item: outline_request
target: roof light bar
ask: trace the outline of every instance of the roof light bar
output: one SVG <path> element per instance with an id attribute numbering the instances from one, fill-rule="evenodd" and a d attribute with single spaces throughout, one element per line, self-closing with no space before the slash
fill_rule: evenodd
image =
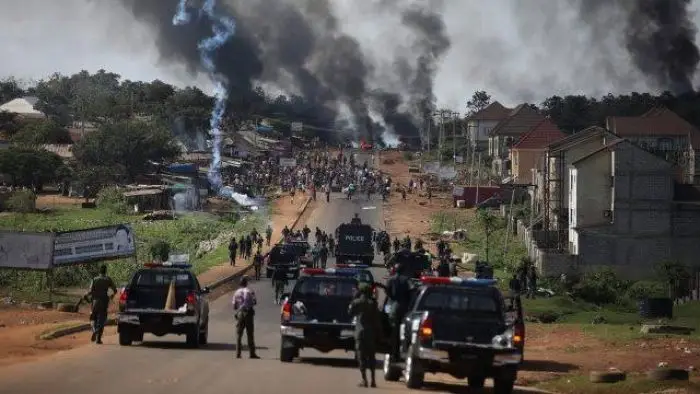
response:
<path id="1" fill-rule="evenodd" d="M 192 264 L 182 263 L 160 262 L 162 263 L 145 263 L 144 266 L 148 268 L 166 267 L 171 268 L 177 268 L 188 269 L 192 267 Z"/>
<path id="2" fill-rule="evenodd" d="M 421 283 L 428 285 L 454 285 L 468 287 L 486 287 L 493 286 L 497 283 L 497 279 L 480 279 L 472 278 L 450 277 L 429 277 L 425 276 L 421 278 Z"/>
<path id="3" fill-rule="evenodd" d="M 350 268 L 341 269 L 331 268 L 324 269 L 320 268 L 304 268 L 300 273 L 307 275 L 323 275 L 346 276 L 355 276 L 359 273 L 363 271 L 362 269 Z"/>

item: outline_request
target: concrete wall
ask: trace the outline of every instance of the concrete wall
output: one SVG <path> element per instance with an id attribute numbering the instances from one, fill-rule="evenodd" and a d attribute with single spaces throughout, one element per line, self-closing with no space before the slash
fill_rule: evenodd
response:
<path id="1" fill-rule="evenodd" d="M 575 188 L 576 193 L 571 200 L 576 199 L 576 212 L 570 212 L 570 216 L 576 216 L 575 222 L 577 227 L 585 227 L 611 223 L 611 218 L 605 217 L 604 212 L 612 209 L 612 188 L 610 175 L 612 168 L 612 158 L 610 152 L 605 151 L 599 153 L 576 165 L 576 180 L 577 184 Z"/>
<path id="2" fill-rule="evenodd" d="M 467 125 L 469 132 L 469 138 L 472 143 L 476 142 L 478 147 L 486 148 L 488 145 L 489 137 L 489 133 L 500 121 L 483 121 L 470 120 Z"/>

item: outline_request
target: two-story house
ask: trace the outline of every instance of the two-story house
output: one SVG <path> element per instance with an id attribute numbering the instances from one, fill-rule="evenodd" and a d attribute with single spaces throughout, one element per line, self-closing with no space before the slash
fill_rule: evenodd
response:
<path id="1" fill-rule="evenodd" d="M 613 268 L 625 277 L 638 278 L 653 275 L 655 265 L 667 261 L 676 261 L 693 266 L 697 265 L 696 257 L 700 251 L 700 232 L 696 226 L 692 229 L 686 225 L 690 221 L 700 219 L 700 208 L 696 204 L 675 201 L 674 194 L 673 165 L 657 155 L 653 154 L 626 140 L 618 140 L 609 143 L 572 163 L 569 169 L 570 186 L 568 191 L 569 207 L 568 249 L 579 272 L 597 269 L 603 266 Z"/>
<path id="2" fill-rule="evenodd" d="M 512 111 L 507 118 L 498 123 L 489 134 L 489 155 L 492 160 L 492 170 L 498 176 L 503 177 L 507 176 L 511 168 L 509 155 L 510 149 L 522 136 L 546 118 L 534 108 L 528 104 L 521 104 Z"/>
<path id="3" fill-rule="evenodd" d="M 489 133 L 498 123 L 507 118 L 512 110 L 495 101 L 466 119 L 467 131 L 470 147 L 479 151 L 487 149 L 489 138 Z"/>
<path id="4" fill-rule="evenodd" d="M 681 183 L 694 183 L 696 171 L 695 151 L 700 151 L 700 147 L 693 146 L 692 139 L 698 140 L 700 133 L 695 127 L 675 113 L 665 108 L 655 108 L 638 117 L 607 117 L 606 122 L 606 128 L 617 135 L 658 156 L 670 162 L 675 166 L 674 173 L 677 181 Z"/>
<path id="5" fill-rule="evenodd" d="M 544 168 L 545 160 L 545 151 L 549 145 L 566 137 L 566 135 L 548 118 L 543 120 L 520 138 L 512 147 L 510 151 L 510 158 L 512 167 L 511 171 L 511 175 L 515 184 L 526 185 L 534 185 L 536 182 L 533 172 Z"/>

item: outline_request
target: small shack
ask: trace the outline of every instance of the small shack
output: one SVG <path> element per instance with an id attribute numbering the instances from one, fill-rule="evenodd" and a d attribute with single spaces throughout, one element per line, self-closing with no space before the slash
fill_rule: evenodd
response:
<path id="1" fill-rule="evenodd" d="M 123 194 L 129 205 L 134 207 L 134 212 L 137 213 L 168 209 L 167 199 L 164 187 L 154 187 L 152 186 L 147 188 L 126 190 Z"/>
<path id="2" fill-rule="evenodd" d="M 471 208 L 475 206 L 480 202 L 482 202 L 494 196 L 503 196 L 503 189 L 499 186 L 454 186 L 453 191 L 453 206 L 457 208 L 457 201 L 461 200 L 465 201 L 465 208 Z"/>

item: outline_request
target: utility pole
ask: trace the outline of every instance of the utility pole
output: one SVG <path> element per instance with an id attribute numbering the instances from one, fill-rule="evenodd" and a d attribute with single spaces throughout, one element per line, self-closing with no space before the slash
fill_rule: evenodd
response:
<path id="1" fill-rule="evenodd" d="M 428 158 L 430 158 L 431 150 L 431 141 L 432 121 L 432 117 L 430 116 L 427 117 L 428 125 L 427 132 L 428 152 Z"/>
<path id="2" fill-rule="evenodd" d="M 456 112 L 452 112 L 453 140 L 453 163 L 456 170 L 457 165 L 456 154 L 456 141 L 457 137 L 456 133 L 457 117 L 457 113 Z"/>
<path id="3" fill-rule="evenodd" d="M 439 138 L 438 154 L 439 166 L 438 168 L 442 169 L 442 156 L 444 144 L 444 124 L 443 111 L 440 111 L 439 115 L 440 117 Z"/>

